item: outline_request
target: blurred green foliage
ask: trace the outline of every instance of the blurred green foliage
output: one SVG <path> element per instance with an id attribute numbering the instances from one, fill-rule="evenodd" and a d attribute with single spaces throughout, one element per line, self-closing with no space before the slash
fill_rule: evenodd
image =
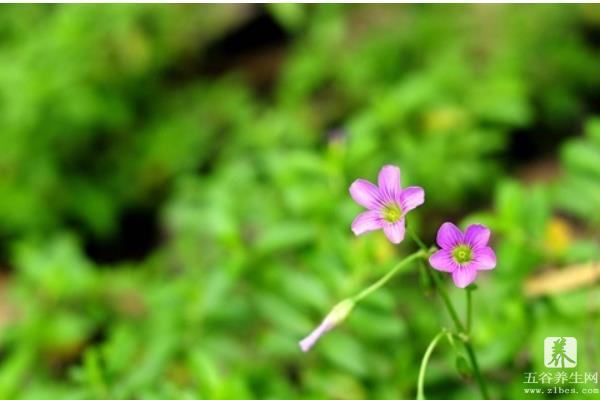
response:
<path id="1" fill-rule="evenodd" d="M 0 127 L 0 259 L 3 269 L 0 296 L 0 399 L 393 399 L 414 397 L 419 360 L 427 344 L 447 317 L 419 284 L 418 272 L 407 272 L 356 309 L 346 323 L 323 339 L 309 355 L 300 354 L 297 343 L 335 303 L 366 285 L 413 248 L 409 241 L 392 247 L 379 232 L 355 239 L 348 226 L 359 209 L 350 199 L 346 188 L 355 177 L 374 178 L 382 163 L 401 165 L 403 185 L 418 184 L 426 189 L 426 204 L 410 215 L 410 223 L 432 242 L 437 226 L 446 219 L 484 222 L 491 227 L 499 261 L 497 270 L 483 275 L 476 293 L 474 339 L 493 393 L 499 398 L 521 398 L 523 372 L 543 368 L 541 345 L 544 336 L 573 335 L 591 351 L 581 370 L 600 370 L 597 336 L 599 299 L 591 287 L 539 298 L 525 297 L 522 282 L 540 270 L 600 259 L 597 234 L 600 223 L 600 120 L 592 116 L 598 110 L 600 13 L 596 7 L 555 5 L 523 6 L 481 5 L 460 6 L 224 5 L 3 5 L 0 21 Z M 279 52 L 274 55 L 261 46 L 254 48 L 276 71 L 264 89 L 253 78 L 265 64 L 245 62 L 226 39 L 244 27 L 266 19 L 280 30 Z M 429 398 L 460 399 L 475 397 L 474 389 L 459 378 L 451 350 L 440 347 L 427 374 Z M 532 182 L 517 174 L 530 160 L 549 157 L 560 174 Z M 462 305 L 462 291 L 452 289 L 453 299 Z"/>

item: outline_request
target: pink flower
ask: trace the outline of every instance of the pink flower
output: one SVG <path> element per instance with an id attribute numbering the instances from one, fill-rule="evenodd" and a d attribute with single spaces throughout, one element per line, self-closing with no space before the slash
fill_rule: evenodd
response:
<path id="1" fill-rule="evenodd" d="M 424 188 L 414 186 L 401 189 L 400 184 L 400 169 L 392 165 L 385 165 L 379 172 L 377 186 L 363 179 L 359 179 L 353 182 L 349 189 L 352 198 L 359 204 L 368 209 L 357 216 L 352 223 L 352 231 L 357 235 L 370 231 L 382 229 L 389 240 L 393 243 L 398 244 L 403 240 L 405 233 L 405 216 L 411 210 L 424 203 Z"/>
<path id="2" fill-rule="evenodd" d="M 456 286 L 460 288 L 464 288 L 474 281 L 477 275 L 478 271 L 495 269 L 496 264 L 496 256 L 493 250 L 487 246 L 490 235 L 490 230 L 486 227 L 482 225 L 476 224 L 468 226 L 464 234 L 452 223 L 446 222 L 439 229 L 437 235 L 437 243 L 441 248 L 430 257 L 429 261 L 432 267 L 437 270 L 450 273 Z"/>

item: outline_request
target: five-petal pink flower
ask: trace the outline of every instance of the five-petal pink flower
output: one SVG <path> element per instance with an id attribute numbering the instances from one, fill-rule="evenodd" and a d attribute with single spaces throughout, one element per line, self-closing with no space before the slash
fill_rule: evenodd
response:
<path id="1" fill-rule="evenodd" d="M 496 267 L 496 256 L 493 250 L 487 245 L 490 237 L 490 230 L 483 225 L 475 224 L 468 226 L 464 234 L 452 223 L 446 222 L 439 229 L 437 235 L 437 244 L 441 249 L 436 252 L 430 257 L 429 261 L 432 267 L 440 271 L 451 273 L 455 285 L 460 288 L 464 288 L 473 282 L 480 270 L 490 270 Z"/>
<path id="2" fill-rule="evenodd" d="M 393 243 L 398 244 L 403 240 L 405 233 L 405 216 L 411 210 L 424 203 L 424 191 L 422 187 L 413 186 L 402 189 L 400 183 L 400 169 L 392 165 L 386 165 L 380 171 L 378 177 L 378 186 L 364 179 L 359 179 L 353 182 L 349 190 L 352 197 L 356 202 L 368 209 L 356 217 L 352 224 L 352 231 L 357 235 L 370 231 L 382 229 L 389 240 Z"/>

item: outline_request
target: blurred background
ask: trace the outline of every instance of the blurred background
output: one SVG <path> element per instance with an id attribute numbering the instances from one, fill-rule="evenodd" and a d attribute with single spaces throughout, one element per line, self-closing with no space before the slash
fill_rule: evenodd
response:
<path id="1" fill-rule="evenodd" d="M 595 284 L 600 276 L 600 8 L 589 5 L 429 5 L 2 5 L 0 15 L 0 290 L 0 399 L 413 399 L 421 355 L 440 326 L 450 326 L 444 310 L 414 267 L 362 303 L 342 326 L 326 336 L 308 355 L 300 352 L 297 344 L 337 302 L 371 283 L 416 246 L 409 240 L 393 247 L 379 231 L 355 239 L 349 225 L 361 208 L 348 197 L 348 185 L 358 177 L 374 180 L 384 162 L 401 166 L 404 185 L 424 186 L 428 201 L 410 215 L 409 223 L 432 245 L 440 222 L 481 222 L 490 225 L 499 262 L 496 271 L 481 274 L 475 295 L 473 340 L 492 392 L 497 399 L 523 398 L 523 373 L 543 371 L 543 339 L 547 336 L 574 336 L 579 341 L 579 371 L 600 371 L 600 296 Z M 446 342 L 432 356 L 425 391 L 431 399 L 477 399 L 477 388 L 456 371 L 454 353 Z M 464 292 L 449 286 L 451 295 L 462 311 Z"/>

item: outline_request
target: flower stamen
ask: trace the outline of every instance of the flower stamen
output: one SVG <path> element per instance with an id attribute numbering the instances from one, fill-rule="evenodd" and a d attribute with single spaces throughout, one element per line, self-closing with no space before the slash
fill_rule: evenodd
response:
<path id="1" fill-rule="evenodd" d="M 463 265 L 471 261 L 473 257 L 472 250 L 469 246 L 463 244 L 463 245 L 456 246 L 452 252 L 452 255 L 454 259 L 459 265 Z"/>
<path id="2" fill-rule="evenodd" d="M 394 223 L 400 220 L 403 214 L 401 207 L 397 203 L 393 202 L 385 205 L 382 210 L 382 217 L 386 222 L 390 223 Z"/>

